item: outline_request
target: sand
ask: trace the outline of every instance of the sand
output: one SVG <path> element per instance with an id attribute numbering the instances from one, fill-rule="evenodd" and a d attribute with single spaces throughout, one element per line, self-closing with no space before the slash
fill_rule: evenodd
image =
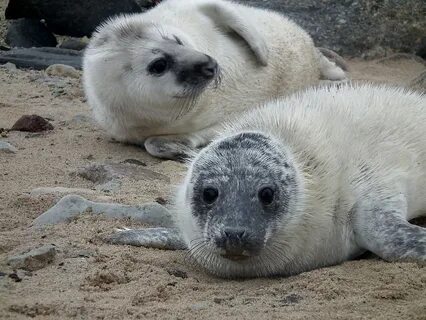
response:
<path id="1" fill-rule="evenodd" d="M 110 220 L 86 214 L 68 223 L 37 230 L 29 229 L 31 221 L 53 205 L 61 197 L 55 194 L 31 195 L 31 190 L 40 187 L 59 187 L 88 189 L 83 194 L 89 199 L 134 204 L 153 201 L 158 197 L 170 200 L 174 185 L 180 181 L 185 170 L 184 165 L 171 161 L 161 161 L 150 156 L 140 148 L 116 143 L 110 139 L 91 122 L 89 111 L 85 102 L 80 79 L 50 77 L 39 71 L 11 71 L 0 68 L 0 128 L 9 128 L 22 114 L 36 114 L 48 118 L 55 127 L 53 131 L 40 134 L 10 132 L 0 140 L 9 142 L 19 150 L 14 154 L 0 153 L 0 273 L 0 319 L 154 319 L 426 319 L 426 268 L 412 263 L 387 263 L 372 256 L 340 265 L 304 273 L 294 277 L 235 281 L 223 280 L 212 277 L 186 264 L 184 252 L 158 250 L 105 244 L 102 239 L 117 227 L 144 227 L 130 221 Z M 375 61 L 349 60 L 353 78 L 404 85 L 423 71 L 426 66 L 411 59 L 401 58 L 381 62 Z M 162 174 L 123 178 L 121 188 L 112 192 L 101 191 L 95 184 L 74 174 L 78 169 L 91 163 L 118 163 L 127 159 L 135 159 L 147 164 L 144 168 Z M 42 269 L 31 272 L 18 271 L 19 283 L 9 276 L 15 271 L 6 263 L 8 257 L 45 244 L 55 244 L 59 251 L 53 263 Z"/>

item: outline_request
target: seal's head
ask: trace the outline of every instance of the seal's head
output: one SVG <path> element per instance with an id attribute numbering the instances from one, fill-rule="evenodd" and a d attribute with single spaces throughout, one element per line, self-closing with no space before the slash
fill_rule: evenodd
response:
<path id="1" fill-rule="evenodd" d="M 273 138 L 257 132 L 243 132 L 216 141 L 200 152 L 192 164 L 185 181 L 177 197 L 178 224 L 195 261 L 210 272 L 223 277 L 244 277 L 269 275 L 282 270 L 288 258 L 286 251 L 289 245 L 280 234 L 291 229 L 291 224 L 297 224 L 298 217 L 295 213 L 301 201 L 300 193 L 301 183 L 297 169 L 294 165 L 289 153 Z"/>
<path id="2" fill-rule="evenodd" d="M 148 118 L 150 109 L 154 116 L 174 118 L 173 105 L 188 107 L 210 84 L 218 84 L 219 78 L 219 66 L 215 59 L 195 47 L 190 36 L 176 27 L 145 21 L 140 15 L 117 17 L 103 24 L 93 36 L 88 48 L 85 53 L 84 63 L 85 79 L 86 85 L 91 86 L 98 99 L 116 107 L 124 102 L 127 107 L 132 105 L 143 110 Z"/>

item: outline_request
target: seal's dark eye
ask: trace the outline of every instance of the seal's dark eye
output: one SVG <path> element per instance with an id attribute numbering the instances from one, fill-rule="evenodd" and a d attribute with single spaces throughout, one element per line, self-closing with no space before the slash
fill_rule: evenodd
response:
<path id="1" fill-rule="evenodd" d="M 160 75 L 164 73 L 168 68 L 168 61 L 164 58 L 159 58 L 151 63 L 148 67 L 148 69 L 149 73 L 157 75 Z"/>
<path id="2" fill-rule="evenodd" d="M 265 187 L 259 190 L 258 194 L 259 199 L 264 205 L 268 205 L 272 203 L 274 199 L 274 191 L 272 188 L 268 187 Z"/>
<path id="3" fill-rule="evenodd" d="M 216 188 L 208 187 L 203 190 L 203 201 L 208 204 L 211 204 L 215 202 L 218 197 L 218 191 Z"/>

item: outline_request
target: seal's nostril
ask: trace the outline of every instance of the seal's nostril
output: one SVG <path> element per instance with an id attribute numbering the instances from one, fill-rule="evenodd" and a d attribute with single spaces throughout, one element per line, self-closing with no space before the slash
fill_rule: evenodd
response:
<path id="1" fill-rule="evenodd" d="M 217 66 L 214 62 L 210 61 L 205 64 L 204 63 L 200 69 L 202 76 L 208 79 L 210 79 L 214 77 L 216 73 L 217 67 Z"/>
<path id="2" fill-rule="evenodd" d="M 224 234 L 227 239 L 232 241 L 233 240 L 239 241 L 243 240 L 246 236 L 247 235 L 246 230 L 239 228 L 227 228 L 224 230 Z"/>

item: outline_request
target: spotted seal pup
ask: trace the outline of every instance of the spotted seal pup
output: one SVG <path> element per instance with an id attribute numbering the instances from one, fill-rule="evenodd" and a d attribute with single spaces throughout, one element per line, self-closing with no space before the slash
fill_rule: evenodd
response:
<path id="1" fill-rule="evenodd" d="M 337 80 L 346 79 L 346 73 L 317 49 L 309 35 L 297 25 L 278 13 L 221 0 L 167 0 L 145 13 L 114 18 L 101 25 L 91 39 L 83 59 L 83 76 L 85 92 L 90 106 L 97 121 L 104 130 L 117 140 L 134 144 L 143 145 L 150 154 L 157 157 L 175 159 L 185 155 L 193 149 L 207 144 L 223 122 L 247 109 L 298 89 L 318 83 L 320 79 Z"/>
<path id="2" fill-rule="evenodd" d="M 180 234 L 182 238 L 175 247 L 186 246 L 197 263 L 211 273 L 223 277 L 248 277 L 278 275 L 291 275 L 325 266 L 334 265 L 356 257 L 368 250 L 388 261 L 409 261 L 426 262 L 426 229 L 409 223 L 411 219 L 426 214 L 426 96 L 403 89 L 381 86 L 348 84 L 339 88 L 335 86 L 312 89 L 272 103 L 248 113 L 237 122 L 229 125 L 220 136 L 198 154 L 191 163 L 185 180 L 179 189 L 176 201 L 176 223 L 178 230 L 170 229 L 170 236 Z M 113 235 L 119 244 L 146 234 L 144 229 L 128 233 L 124 231 Z M 144 245 L 143 241 L 135 241 L 139 245 Z"/>

